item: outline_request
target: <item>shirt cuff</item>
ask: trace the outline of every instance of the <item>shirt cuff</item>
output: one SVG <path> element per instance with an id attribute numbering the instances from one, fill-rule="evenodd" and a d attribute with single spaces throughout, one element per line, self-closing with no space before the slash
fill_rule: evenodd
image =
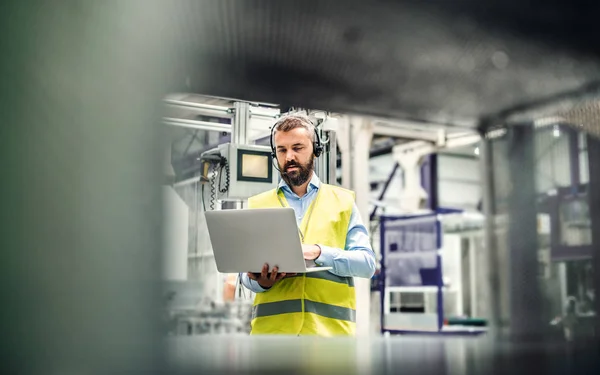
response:
<path id="1" fill-rule="evenodd" d="M 315 263 L 319 266 L 330 267 L 334 267 L 334 260 L 341 250 L 339 249 L 326 246 L 322 245 L 317 245 L 321 248 L 321 253 L 318 258 L 315 259 Z"/>
<path id="2" fill-rule="evenodd" d="M 256 280 L 250 279 L 249 280 L 251 287 L 252 285 L 252 290 L 257 293 L 264 292 L 270 289 L 271 288 L 264 289 Z"/>

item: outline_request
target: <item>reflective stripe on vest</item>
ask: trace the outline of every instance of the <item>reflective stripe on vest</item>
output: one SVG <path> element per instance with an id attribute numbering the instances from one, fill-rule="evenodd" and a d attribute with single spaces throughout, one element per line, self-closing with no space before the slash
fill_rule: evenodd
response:
<path id="1" fill-rule="evenodd" d="M 346 321 L 355 322 L 356 320 L 356 311 L 352 309 L 316 302 L 308 300 L 304 300 L 305 312 L 312 313 L 329 318 Z M 302 300 L 298 299 L 296 300 L 286 300 L 277 302 L 265 303 L 254 306 L 252 312 L 252 319 L 268 316 L 291 313 L 302 313 Z"/>
<path id="2" fill-rule="evenodd" d="M 308 335 L 312 334 L 326 336 L 341 335 L 353 335 L 355 330 L 356 302 L 353 278 L 338 276 L 328 271 L 322 271 L 297 275 L 283 279 L 266 291 L 255 295 L 252 320 L 252 334 L 275 334 Z M 346 240 L 348 226 L 354 203 L 354 194 L 350 191 L 322 183 L 316 198 L 311 204 L 313 212 L 308 222 L 306 214 L 299 228 L 304 235 L 304 244 L 317 244 L 330 247 L 344 249 Z M 276 189 L 249 198 L 248 203 L 249 208 L 274 208 L 288 206 L 283 196 L 278 197 Z"/>
<path id="3" fill-rule="evenodd" d="M 331 273 L 327 271 L 323 271 L 319 272 L 315 272 L 307 273 L 306 276 L 308 278 L 314 278 L 332 281 L 337 283 L 346 284 L 351 287 L 354 287 L 354 279 L 351 277 L 342 277 Z"/>

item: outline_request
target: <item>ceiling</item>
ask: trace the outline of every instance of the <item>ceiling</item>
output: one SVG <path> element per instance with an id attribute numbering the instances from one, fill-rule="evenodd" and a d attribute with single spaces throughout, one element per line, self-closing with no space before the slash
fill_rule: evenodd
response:
<path id="1" fill-rule="evenodd" d="M 231 107 L 233 100 L 201 97 L 205 95 L 280 104 L 282 109 L 292 106 L 410 121 L 411 127 L 429 131 L 441 126 L 446 129 L 480 128 L 559 115 L 588 132 L 600 134 L 600 48 L 596 18 L 600 11 L 600 3 L 577 1 L 532 1 L 525 3 L 514 0 L 394 1 L 295 1 L 198 1 L 173 5 L 165 31 L 165 45 L 173 58 L 169 75 L 174 80 L 172 99 Z M 175 154 L 185 159 L 184 165 L 193 165 L 196 153 L 211 144 L 204 132 L 187 129 L 170 129 Z M 372 154 L 388 153 L 392 146 L 402 139 L 375 138 Z M 197 110 L 168 106 L 167 116 L 186 119 L 197 119 Z M 467 147 L 463 154 L 472 156 L 474 148 Z"/>
<path id="2" fill-rule="evenodd" d="M 600 56 L 596 20 L 600 7 L 598 2 L 489 0 L 484 2 L 468 0 L 442 1 L 333 1 L 217 1 L 195 2 L 175 9 L 179 27 L 170 29 L 173 52 L 179 59 L 172 72 L 181 85 L 178 90 L 204 94 L 363 114 L 445 124 L 452 126 L 480 126 L 500 121 L 513 114 L 541 108 L 544 113 L 536 112 L 534 117 L 553 113 L 556 102 L 596 97 L 600 84 Z"/>

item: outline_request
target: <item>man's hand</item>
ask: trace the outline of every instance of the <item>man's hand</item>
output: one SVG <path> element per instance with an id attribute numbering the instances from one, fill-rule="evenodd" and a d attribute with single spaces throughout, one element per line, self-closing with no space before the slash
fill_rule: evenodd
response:
<path id="1" fill-rule="evenodd" d="M 304 258 L 306 260 L 313 260 L 318 258 L 321 254 L 321 249 L 319 246 L 315 245 L 308 245 L 304 244 L 302 245 Z"/>
<path id="2" fill-rule="evenodd" d="M 278 281 L 285 277 L 287 273 L 278 273 L 278 267 L 274 266 L 271 272 L 269 274 L 269 265 L 265 263 L 260 274 L 257 274 L 249 272 L 247 274 L 249 278 L 257 281 L 262 288 L 267 289 L 271 287 Z"/>

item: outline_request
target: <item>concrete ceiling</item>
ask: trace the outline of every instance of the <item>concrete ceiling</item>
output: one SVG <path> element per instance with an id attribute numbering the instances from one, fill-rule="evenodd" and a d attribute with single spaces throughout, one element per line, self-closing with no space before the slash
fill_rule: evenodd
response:
<path id="1" fill-rule="evenodd" d="M 500 121 L 514 113 L 544 107 L 544 113 L 536 112 L 534 116 L 552 114 L 554 101 L 597 96 L 600 80 L 599 46 L 595 37 L 600 6 L 598 2 L 564 1 L 536 1 L 524 3 L 516 0 L 394 1 L 310 1 L 216 1 L 196 2 L 177 8 L 178 29 L 170 30 L 173 50 L 178 59 L 173 72 L 183 91 L 355 113 L 458 125 L 476 126 Z"/>
<path id="2" fill-rule="evenodd" d="M 600 12 L 600 3 L 592 2 L 557 0 L 521 2 L 516 0 L 392 1 L 304 1 L 283 0 L 279 1 L 201 1 L 182 3 L 168 16 L 177 20 L 177 26 L 165 29 L 166 52 L 173 56 L 172 70 L 164 73 L 173 78 L 174 91 L 183 93 L 170 95 L 172 99 L 231 106 L 231 99 L 203 98 L 197 94 L 281 104 L 282 108 L 296 106 L 410 121 L 416 127 L 431 131 L 435 124 L 447 128 L 483 128 L 511 121 L 530 121 L 541 117 L 562 115 L 589 132 L 600 134 L 599 113 L 596 103 L 600 93 L 600 46 L 597 42 L 597 16 Z M 171 130 L 179 152 L 201 149 L 204 135 L 188 130 Z M 170 107 L 167 116 L 193 120 L 198 114 L 193 110 Z M 469 146 L 463 153 L 471 155 L 473 149 Z"/>

